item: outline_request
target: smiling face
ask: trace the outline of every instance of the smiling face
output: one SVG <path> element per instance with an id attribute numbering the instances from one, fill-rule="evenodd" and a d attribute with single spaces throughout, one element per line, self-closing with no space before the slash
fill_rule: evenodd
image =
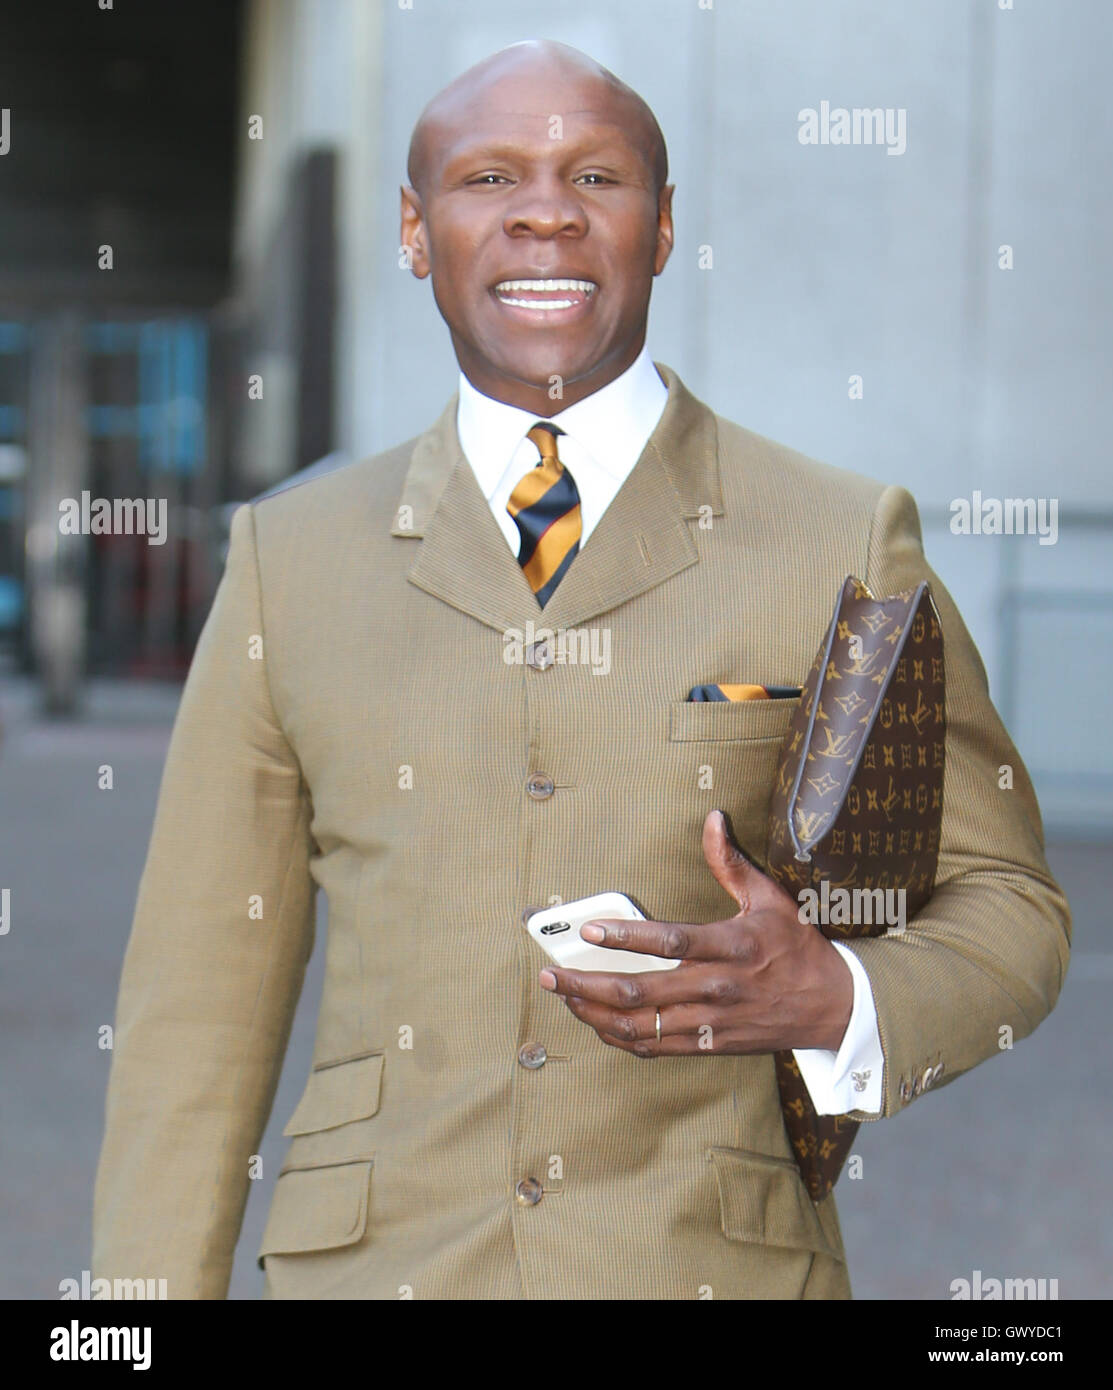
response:
<path id="1" fill-rule="evenodd" d="M 632 365 L 644 342 L 652 279 L 664 268 L 672 243 L 671 186 L 665 185 L 664 153 L 655 124 L 641 100 L 594 64 L 560 45 L 528 44 L 505 50 L 446 89 L 421 118 L 411 149 L 410 173 L 415 186 L 402 189 L 402 237 L 418 279 L 432 274 L 435 301 L 449 327 L 460 368 L 480 392 L 543 416 L 552 415 L 599 389 Z M 549 394 L 553 376 L 563 382 L 563 395 L 554 401 Z"/>

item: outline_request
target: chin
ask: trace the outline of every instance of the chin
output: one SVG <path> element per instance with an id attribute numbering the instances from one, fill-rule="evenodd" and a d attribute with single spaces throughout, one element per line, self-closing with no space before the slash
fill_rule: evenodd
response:
<path id="1" fill-rule="evenodd" d="M 533 350 L 514 353 L 508 356 L 502 354 L 496 361 L 497 368 L 512 379 L 549 391 L 552 377 L 559 376 L 563 382 L 570 383 L 578 380 L 587 375 L 604 360 L 605 354 L 582 353 L 571 356 L 557 356 L 542 345 Z"/>

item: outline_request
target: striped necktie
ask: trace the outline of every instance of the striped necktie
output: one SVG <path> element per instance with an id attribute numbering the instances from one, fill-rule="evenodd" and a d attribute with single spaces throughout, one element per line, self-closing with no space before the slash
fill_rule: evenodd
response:
<path id="1" fill-rule="evenodd" d="M 540 421 L 528 431 L 527 437 L 539 450 L 540 460 L 516 485 L 507 504 L 507 510 L 517 525 L 521 538 L 518 560 L 539 603 L 543 609 L 578 552 L 582 528 L 579 494 L 574 479 L 558 456 L 556 437 L 565 432 L 550 422 Z"/>

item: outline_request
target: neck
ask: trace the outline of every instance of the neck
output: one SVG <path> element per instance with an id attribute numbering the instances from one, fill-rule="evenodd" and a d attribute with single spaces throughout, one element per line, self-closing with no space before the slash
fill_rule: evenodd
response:
<path id="1" fill-rule="evenodd" d="M 560 396 L 553 399 L 549 377 L 540 383 L 515 378 L 494 368 L 490 363 L 475 361 L 457 345 L 457 359 L 461 370 L 477 391 L 490 398 L 543 418 L 549 418 L 567 409 L 607 386 L 628 370 L 637 358 L 644 344 L 644 332 L 632 350 L 628 349 L 619 356 L 599 363 L 586 374 L 573 380 L 564 379 Z"/>

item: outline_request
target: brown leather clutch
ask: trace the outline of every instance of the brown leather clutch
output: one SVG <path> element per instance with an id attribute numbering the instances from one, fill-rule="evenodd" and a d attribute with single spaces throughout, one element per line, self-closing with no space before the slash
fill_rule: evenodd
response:
<path id="1" fill-rule="evenodd" d="M 945 695 L 942 627 L 927 582 L 890 598 L 876 599 L 865 584 L 851 575 L 844 583 L 826 636 L 819 648 L 783 747 L 771 804 L 768 843 L 768 874 L 801 902 L 801 921 L 813 921 L 829 940 L 874 936 L 902 928 L 931 896 L 937 864 L 943 801 L 945 737 Z M 834 1188 L 859 1125 L 847 1116 L 818 1116 L 791 1050 L 774 1054 L 786 1130 L 811 1200 L 819 1202 Z"/>

